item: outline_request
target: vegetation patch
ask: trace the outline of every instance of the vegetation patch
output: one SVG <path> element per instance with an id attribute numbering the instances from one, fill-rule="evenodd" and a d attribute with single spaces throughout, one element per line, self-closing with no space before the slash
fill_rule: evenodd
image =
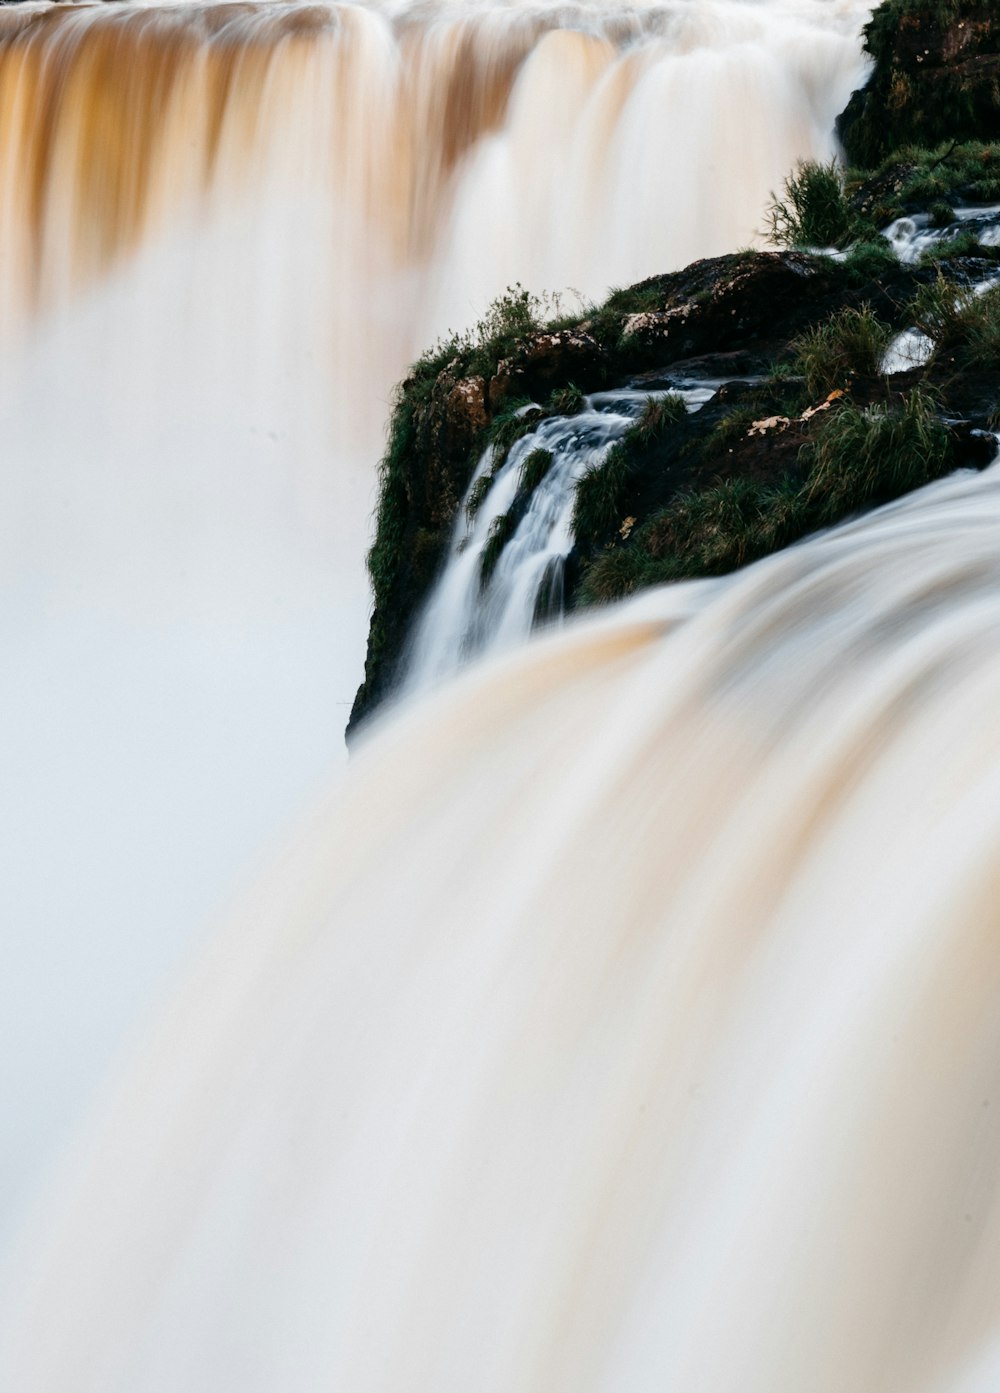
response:
<path id="1" fill-rule="evenodd" d="M 642 446 L 649 445 L 661 437 L 666 430 L 686 418 L 687 412 L 683 398 L 675 393 L 669 393 L 661 397 L 652 397 L 648 398 L 642 414 L 626 434 L 625 439 L 628 444 Z"/>
<path id="2" fill-rule="evenodd" d="M 525 398 L 517 398 L 501 411 L 487 428 L 481 442 L 492 449 L 495 467 L 501 465 L 516 442 L 536 429 L 546 414 Z"/>
<path id="3" fill-rule="evenodd" d="M 807 390 L 811 395 L 824 394 L 846 386 L 854 375 L 873 377 L 879 374 L 882 361 L 893 335 L 891 327 L 880 320 L 867 304 L 857 308 L 846 308 L 822 323 L 812 327 L 791 343 L 794 369 L 803 376 Z"/>
<path id="4" fill-rule="evenodd" d="M 873 73 L 864 89 L 854 93 L 837 127 L 850 161 L 868 169 L 890 154 L 908 145 L 932 147 L 944 141 L 1000 137 L 1000 41 L 1000 22 L 990 0 L 882 0 L 864 30 L 865 47 L 874 60 Z"/>
<path id="5" fill-rule="evenodd" d="M 836 162 L 826 164 L 803 160 L 785 180 L 781 197 L 772 193 L 772 203 L 767 216 L 765 232 L 770 242 L 776 245 L 794 247 L 840 247 L 850 238 L 854 229 L 855 219 L 846 196 L 842 174 Z"/>
<path id="6" fill-rule="evenodd" d="M 513 510 L 496 517 L 493 521 L 480 558 L 480 584 L 483 589 L 489 584 L 504 549 L 515 533 L 519 518 Z"/>
<path id="7" fill-rule="evenodd" d="M 1000 285 L 979 294 L 938 275 L 935 281 L 921 288 L 912 306 L 913 324 L 933 341 L 937 360 L 947 355 L 955 367 L 991 371 L 1000 370 Z"/>
<path id="8" fill-rule="evenodd" d="M 531 452 L 522 463 L 521 467 L 518 488 L 520 494 L 531 495 L 549 472 L 554 460 L 553 452 L 540 448 Z"/>
<path id="9" fill-rule="evenodd" d="M 916 388 L 887 405 L 860 408 L 847 403 L 817 418 L 812 435 L 803 448 L 804 480 L 790 471 L 774 481 L 737 476 L 679 496 L 634 533 L 627 544 L 596 555 L 584 568 L 578 595 L 579 604 L 603 603 L 626 596 L 645 586 L 683 579 L 726 574 L 837 521 L 924 484 L 955 467 L 953 440 L 940 419 L 932 396 Z"/>
<path id="10" fill-rule="evenodd" d="M 612 446 L 601 463 L 587 471 L 577 483 L 573 516 L 573 530 L 578 545 L 586 546 L 595 542 L 605 533 L 614 528 L 622 515 L 622 499 L 629 472 L 629 458 L 624 444 L 619 442 Z"/>
<path id="11" fill-rule="evenodd" d="M 548 407 L 549 413 L 554 416 L 570 417 L 578 414 L 584 409 L 585 401 L 585 394 L 571 382 L 566 387 L 554 389 L 549 398 Z"/>
<path id="12" fill-rule="evenodd" d="M 892 274 L 898 266 L 897 258 L 888 243 L 882 236 L 872 232 L 870 238 L 864 236 L 849 248 L 844 262 L 844 266 L 853 282 L 859 286 L 865 286 L 872 281 Z"/>
<path id="13" fill-rule="evenodd" d="M 494 482 L 495 476 L 494 472 L 487 472 L 478 477 L 470 490 L 466 505 L 466 512 L 470 522 L 476 517 Z"/>
<path id="14" fill-rule="evenodd" d="M 971 139 L 958 142 L 951 140 L 926 146 L 905 144 L 867 170 L 863 165 L 845 172 L 845 188 L 851 205 L 868 226 L 883 227 L 897 218 L 918 211 L 927 210 L 934 226 L 947 226 L 957 204 L 988 204 L 1000 201 L 1000 143 Z"/>
<path id="15" fill-rule="evenodd" d="M 940 394 L 941 412 L 967 422 L 944 433 L 965 462 L 981 462 L 1000 391 L 1000 292 L 974 297 L 964 283 L 1000 254 L 977 243 L 974 228 L 952 237 L 920 268 L 900 266 L 880 230 L 902 212 L 926 211 L 943 229 L 962 200 L 1000 196 L 1000 143 L 962 137 L 930 147 L 895 149 L 868 173 L 802 164 L 789 177 L 771 215 L 771 232 L 788 250 L 713 258 L 611 293 L 602 305 L 552 319 L 556 304 L 512 286 L 468 334 L 452 335 L 420 357 L 397 392 L 379 476 L 379 507 L 369 565 L 374 598 L 365 680 L 351 717 L 357 721 L 391 690 L 410 627 L 441 567 L 462 499 L 474 517 L 512 446 L 554 415 L 573 416 L 583 409 L 587 392 L 700 377 L 728 382 L 701 412 L 689 414 L 678 396 L 654 397 L 628 432 L 576 486 L 573 555 L 552 579 L 552 595 L 571 607 L 626 594 L 643 584 L 729 569 L 946 466 L 935 434 L 923 463 L 900 464 L 899 440 L 911 442 L 923 409 L 893 393 L 878 372 L 891 333 L 915 324 L 935 342 L 933 359 L 900 381 Z M 528 451 L 512 509 L 493 524 L 480 573 L 485 586 L 551 461 L 548 450 Z M 830 462 L 849 449 L 861 460 L 889 450 L 892 459 L 868 485 L 848 463 L 839 473 Z M 841 247 L 842 259 L 812 255 L 794 249 L 794 243 Z M 488 448 L 493 458 L 470 494 L 469 482 Z"/>

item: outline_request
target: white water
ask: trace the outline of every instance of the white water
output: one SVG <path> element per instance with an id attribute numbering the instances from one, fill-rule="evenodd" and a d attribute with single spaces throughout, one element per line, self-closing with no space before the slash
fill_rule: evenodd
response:
<path id="1" fill-rule="evenodd" d="M 19 1261 L 0 1363 L 3 1385 L 27 1393 L 201 1393 L 342 1388 L 362 1393 L 654 1393 L 673 1387 L 711 1393 L 992 1393 L 1000 1377 L 1000 951 L 997 844 L 1000 839 L 1000 471 L 954 478 L 729 578 L 665 589 L 478 670 L 380 730 L 209 951 L 67 1175 L 66 1189 Z"/>
<path id="2" fill-rule="evenodd" d="M 861 73 L 857 33 L 869 6 L 859 0 L 700 0 L 621 12 L 603 7 L 193 6 L 21 6 L 0 10 L 0 423 L 0 599 L 5 949 L 0 1043 L 12 1064 L 0 1082 L 0 1228 L 10 1219 L 186 942 L 341 750 L 344 718 L 359 675 L 368 605 L 362 562 L 387 399 L 405 364 L 443 329 L 470 322 L 509 282 L 592 293 L 750 240 L 768 196 L 798 157 L 831 153 L 833 118 Z"/>
<path id="3" fill-rule="evenodd" d="M 1000 476 L 956 479 L 727 580 L 675 588 L 486 666 L 377 734 L 201 958 L 11 1252 L 0 1308 L 0 1387 L 23 1393 L 315 1393 L 662 1393 L 994 1393 L 1000 1379 L 997 844 L 1000 796 Z M 330 756 L 363 616 L 358 573 L 376 399 L 427 329 L 470 316 L 509 279 L 598 288 L 749 237 L 761 203 L 797 154 L 821 153 L 857 62 L 858 5 L 801 0 L 796 4 L 694 4 L 599 22 L 588 9 L 587 36 L 530 33 L 497 117 L 483 93 L 456 162 L 442 154 L 457 115 L 441 73 L 469 71 L 462 24 L 507 37 L 526 12 L 495 9 L 447 22 L 350 10 L 344 31 L 244 49 L 263 13 L 236 13 L 224 44 L 199 31 L 167 132 L 121 165 L 171 196 L 105 201 L 130 213 L 97 237 L 88 191 L 135 189 L 121 171 L 74 179 L 89 102 L 68 101 L 40 239 L 9 225 L 4 273 L 36 256 L 34 321 L 4 364 L 5 791 L 13 922 L 4 1009 L 12 1056 L 31 1038 L 53 1057 L 17 1060 L 3 1085 L 14 1181 L 31 1171 L 186 933 Z M 328 59 L 349 32 L 354 122 L 338 168 L 360 202 L 311 197 L 337 101 Z M 240 53 L 227 155 L 204 179 L 189 170 L 217 57 Z M 379 99 L 407 90 L 415 162 L 383 160 Z M 131 11 L 78 10 L 73 30 L 130 22 Z M 20 86 L 3 73 L 0 102 L 37 97 L 28 68 Z M 114 94 L 113 72 L 95 62 L 92 91 Z M 162 11 L 154 23 L 187 28 L 192 11 Z"/>
<path id="4" fill-rule="evenodd" d="M 481 457 L 459 509 L 442 574 L 417 622 L 401 686 L 404 697 L 441 683 L 475 656 L 511 648 L 527 640 L 542 605 L 547 622 L 559 620 L 563 604 L 563 568 L 574 542 L 572 523 L 576 482 L 603 463 L 610 449 L 638 420 L 649 402 L 665 394 L 623 389 L 585 397 L 582 411 L 570 417 L 549 417 L 521 439 L 498 461 L 492 446 Z M 552 464 L 525 504 L 523 514 L 485 584 L 482 577 L 483 556 L 493 529 L 523 494 L 522 467 L 538 449 L 551 453 Z M 673 389 L 694 410 L 712 396 L 713 387 L 701 385 Z M 469 511 L 485 478 L 493 479 L 479 507 Z"/>
<path id="5" fill-rule="evenodd" d="M 913 265 L 919 262 L 923 254 L 935 246 L 968 233 L 975 233 L 981 245 L 989 247 L 1000 244 L 1000 205 L 979 205 L 953 209 L 955 221 L 943 228 L 932 226 L 928 213 L 898 218 L 883 233 L 894 252 L 903 263 Z"/>
<path id="6" fill-rule="evenodd" d="M 929 361 L 934 351 L 934 342 L 930 336 L 915 327 L 910 327 L 897 334 L 890 342 L 883 356 L 880 367 L 883 374 L 890 376 L 922 366 Z M 995 273 L 987 275 L 967 289 L 971 297 L 979 296 L 996 287 L 1000 279 Z M 892 244 L 898 249 L 903 248 L 901 259 L 915 263 L 919 258 L 919 252 L 912 256 L 905 250 L 908 243 L 903 241 L 901 234 Z M 886 234 L 892 240 L 891 234 L 897 225 L 893 224 Z M 925 236 L 919 231 L 916 235 L 918 242 Z M 934 238 L 923 245 L 930 245 L 940 238 Z"/>

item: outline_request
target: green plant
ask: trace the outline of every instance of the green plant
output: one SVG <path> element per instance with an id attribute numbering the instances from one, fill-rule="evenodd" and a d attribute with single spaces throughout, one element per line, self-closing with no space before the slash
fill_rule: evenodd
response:
<path id="1" fill-rule="evenodd" d="M 504 549 L 516 531 L 517 519 L 513 512 L 507 512 L 494 519 L 492 523 L 480 557 L 480 585 L 484 588 L 489 584 Z"/>
<path id="2" fill-rule="evenodd" d="M 742 438 L 752 426 L 758 415 L 755 405 L 737 405 L 724 416 L 713 429 L 710 439 L 714 446 L 727 446 Z"/>
<path id="3" fill-rule="evenodd" d="M 813 161 L 800 162 L 784 182 L 782 196 L 771 193 L 772 202 L 766 218 L 765 235 L 776 245 L 793 247 L 839 246 L 849 237 L 853 224 L 853 216 L 845 194 L 842 172 L 836 162 L 824 164 Z"/>
<path id="4" fill-rule="evenodd" d="M 898 266 L 898 261 L 887 241 L 878 235 L 874 240 L 863 240 L 856 243 L 848 250 L 844 263 L 853 282 L 858 285 L 866 285 L 871 281 L 895 272 Z"/>
<path id="5" fill-rule="evenodd" d="M 932 265 L 944 261 L 971 257 L 975 258 L 990 257 L 995 254 L 993 248 L 984 248 L 980 243 L 978 236 L 972 231 L 958 233 L 952 237 L 945 238 L 933 244 L 921 254 L 920 265 Z"/>
<path id="6" fill-rule="evenodd" d="M 932 202 L 928 210 L 931 226 L 938 229 L 946 228 L 954 222 L 955 216 L 952 206 L 945 199 L 939 199 Z"/>
<path id="7" fill-rule="evenodd" d="M 1000 287 L 994 287 L 981 294 L 951 282 L 939 273 L 935 281 L 921 288 L 911 308 L 913 324 L 934 342 L 936 356 L 950 352 L 961 364 L 995 369 L 1000 366 Z"/>
<path id="8" fill-rule="evenodd" d="M 522 463 L 520 473 L 518 488 L 520 493 L 530 496 L 547 475 L 554 461 L 554 457 L 551 451 L 540 448 L 529 453 Z"/>
<path id="9" fill-rule="evenodd" d="M 629 459 L 620 441 L 610 449 L 602 462 L 585 473 L 577 483 L 573 517 L 573 529 L 577 542 L 583 545 L 593 543 L 608 531 L 613 530 L 620 518 L 622 493 L 629 474 Z"/>
<path id="10" fill-rule="evenodd" d="M 687 413 L 685 404 L 682 397 L 675 393 L 669 393 L 661 397 L 650 396 L 647 400 L 641 415 L 625 436 L 627 443 L 644 446 L 661 437 L 665 431 L 685 418 Z"/>
<path id="11" fill-rule="evenodd" d="M 566 387 L 554 389 L 550 396 L 548 409 L 551 414 L 559 416 L 571 416 L 579 414 L 584 408 L 585 400 L 583 392 L 571 382 Z"/>
<path id="12" fill-rule="evenodd" d="M 496 415 L 476 444 L 477 455 L 485 445 L 491 447 L 495 466 L 501 464 L 514 444 L 526 435 L 534 431 L 545 414 L 527 398 L 522 397 L 514 400 L 501 412 Z"/>
<path id="13" fill-rule="evenodd" d="M 620 545 L 604 549 L 586 561 L 578 594 L 578 605 L 602 603 L 622 597 L 644 587 L 682 579 L 725 574 L 788 545 L 817 530 L 937 478 L 954 466 L 954 451 L 950 434 L 939 418 L 934 397 L 919 388 L 895 400 L 891 406 L 863 408 L 843 404 L 814 418 L 812 437 L 801 451 L 807 475 L 788 474 L 772 483 L 744 476 L 717 482 L 697 491 L 680 494 Z"/>
<path id="14" fill-rule="evenodd" d="M 470 490 L 466 505 L 467 516 L 471 521 L 476 516 L 491 488 L 495 478 L 491 471 L 478 477 Z"/>
<path id="15" fill-rule="evenodd" d="M 844 406 L 830 414 L 818 428 L 810 446 L 810 471 L 803 495 L 816 526 L 831 523 L 848 513 L 898 496 L 940 476 L 950 465 L 952 453 L 951 437 L 939 417 L 934 396 L 922 389 L 915 389 L 903 396 L 896 408 Z"/>
<path id="16" fill-rule="evenodd" d="M 797 369 L 805 379 L 807 390 L 813 394 L 826 393 L 846 385 L 852 375 L 874 376 L 879 373 L 882 359 L 892 337 L 892 330 L 877 317 L 867 304 L 857 309 L 847 308 L 803 333 L 792 345 Z"/>

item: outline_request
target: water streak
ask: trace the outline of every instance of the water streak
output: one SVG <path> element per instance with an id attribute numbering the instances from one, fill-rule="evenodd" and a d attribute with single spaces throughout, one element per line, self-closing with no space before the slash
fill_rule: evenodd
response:
<path id="1" fill-rule="evenodd" d="M 403 696 L 418 692 L 447 678 L 475 656 L 516 646 L 527 638 L 536 623 L 557 621 L 563 613 L 563 571 L 574 544 L 573 517 L 576 484 L 587 472 L 600 468 L 613 446 L 638 422 L 647 406 L 666 394 L 624 389 L 585 396 L 580 412 L 568 417 L 554 416 L 542 421 L 498 458 L 494 447 L 488 447 L 480 459 L 458 513 L 444 569 L 416 626 L 402 685 Z M 698 384 L 673 388 L 691 410 L 710 399 L 715 385 Z M 546 470 L 537 485 L 526 484 L 533 462 Z M 549 465 L 539 460 L 539 451 L 551 456 Z M 502 542 L 498 558 L 490 553 Z"/>
<path id="2" fill-rule="evenodd" d="M 19 1393 L 313 1392 L 318 1386 L 388 1393 L 657 1393 L 667 1387 L 745 1393 L 992 1393 L 1000 1376 L 1000 934 L 997 919 L 1000 830 L 1000 469 L 958 476 L 730 577 L 664 589 L 477 670 L 371 735 L 349 773 L 216 942 L 119 1093 L 15 1269 L 0 1374 Z"/>

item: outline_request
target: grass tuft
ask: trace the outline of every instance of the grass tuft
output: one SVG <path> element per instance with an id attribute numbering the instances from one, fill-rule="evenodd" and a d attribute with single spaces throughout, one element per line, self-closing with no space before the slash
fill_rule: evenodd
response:
<path id="1" fill-rule="evenodd" d="M 811 468 L 802 496 L 814 525 L 827 525 L 850 513 L 896 497 L 940 476 L 951 457 L 951 437 L 937 414 L 937 405 L 931 393 L 919 388 L 904 395 L 897 409 L 844 407 L 827 415 L 808 448 Z"/>
<path id="2" fill-rule="evenodd" d="M 480 558 L 480 584 L 483 589 L 489 584 L 504 549 L 516 531 L 517 521 L 514 512 L 507 512 L 494 519 Z"/>
<path id="3" fill-rule="evenodd" d="M 1000 285 L 978 295 L 971 290 L 954 284 L 938 274 L 936 280 L 919 291 L 912 308 L 913 324 L 933 341 L 937 358 L 948 353 L 954 357 L 958 365 L 995 370 L 1000 368 Z"/>
<path id="4" fill-rule="evenodd" d="M 807 390 L 814 395 L 827 393 L 847 385 L 852 375 L 875 376 L 879 374 L 882 359 L 892 337 L 892 329 L 879 319 L 867 304 L 857 309 L 847 308 L 803 333 L 792 345 L 796 370 L 804 377 Z"/>
<path id="5" fill-rule="evenodd" d="M 813 247 L 840 246 L 849 238 L 853 224 L 853 216 L 846 197 L 842 173 L 836 162 L 825 164 L 813 161 L 801 161 L 785 180 L 781 197 L 772 192 L 772 203 L 766 217 L 765 234 L 773 244 L 788 247 Z"/>
<path id="6" fill-rule="evenodd" d="M 623 491 L 629 475 L 629 458 L 623 445 L 620 441 L 611 448 L 601 463 L 586 472 L 577 483 L 573 517 L 573 531 L 578 544 L 582 546 L 592 545 L 610 531 L 614 530 L 621 516 Z"/>
<path id="7" fill-rule="evenodd" d="M 578 414 L 584 409 L 585 401 L 584 393 L 575 384 L 569 383 L 566 387 L 554 389 L 549 400 L 548 409 L 551 415 L 570 417 Z"/>
<path id="8" fill-rule="evenodd" d="M 687 412 L 683 398 L 673 392 L 661 397 L 649 397 L 641 415 L 627 433 L 625 439 L 631 444 L 645 446 L 660 438 L 672 426 L 685 419 Z"/>
<path id="9" fill-rule="evenodd" d="M 916 388 L 888 408 L 859 408 L 844 404 L 822 417 L 802 455 L 809 469 L 801 484 L 790 474 L 773 484 L 742 476 L 678 497 L 641 527 L 625 545 L 604 550 L 585 564 L 577 600 L 580 605 L 610 602 L 647 586 L 685 579 L 725 574 L 784 547 L 821 528 L 940 477 L 954 466 L 954 449 L 949 432 L 938 417 L 936 402 L 928 392 Z"/>
<path id="10" fill-rule="evenodd" d="M 531 452 L 523 461 L 521 467 L 518 486 L 518 492 L 525 495 L 532 494 L 548 473 L 553 463 L 554 457 L 552 452 L 543 448 L 539 448 Z"/>

